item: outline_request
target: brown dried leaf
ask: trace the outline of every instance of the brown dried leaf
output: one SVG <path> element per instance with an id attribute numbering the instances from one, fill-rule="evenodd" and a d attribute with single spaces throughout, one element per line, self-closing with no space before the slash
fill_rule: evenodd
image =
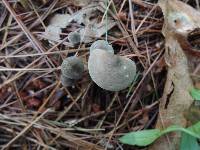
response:
<path id="1" fill-rule="evenodd" d="M 92 112 L 96 113 L 100 111 L 101 111 L 100 106 L 101 105 L 96 104 L 92 104 Z"/>
<path id="2" fill-rule="evenodd" d="M 159 5 L 161 8 L 163 12 L 165 20 L 164 28 L 163 29 L 163 33 L 164 35 L 168 33 L 169 31 L 171 32 L 175 31 L 173 32 L 179 33 L 183 35 L 187 35 L 188 33 L 192 31 L 196 28 L 200 28 L 200 12 L 196 10 L 190 6 L 180 1 L 176 0 L 159 0 Z"/>
<path id="3" fill-rule="evenodd" d="M 88 5 L 93 1 L 95 0 L 73 0 L 72 3 L 76 6 L 86 6 Z"/>
<path id="4" fill-rule="evenodd" d="M 75 22 L 81 25 L 82 24 L 84 24 L 85 27 L 81 28 L 79 28 L 76 30 L 79 34 L 80 33 L 81 38 L 81 42 L 88 43 L 93 41 L 97 38 L 99 38 L 109 30 L 117 24 L 109 17 L 107 21 L 105 21 L 105 18 L 100 24 L 97 16 L 100 10 L 103 14 L 105 10 L 102 11 L 102 10 L 101 6 L 97 3 L 93 3 L 89 5 L 82 8 L 82 9 L 71 15 L 67 14 L 55 14 L 51 19 L 49 24 L 45 30 L 44 37 L 49 40 L 50 43 L 52 43 L 52 41 L 57 41 L 61 40 L 60 34 L 62 33 L 62 29 L 65 28 L 70 25 L 71 22 Z M 107 22 L 107 28 L 105 28 L 106 24 Z"/>
<path id="5" fill-rule="evenodd" d="M 34 108 L 32 107 L 38 108 L 41 104 L 41 100 L 40 100 L 36 98 L 30 98 L 29 100 L 28 98 L 27 105 L 29 108 Z"/>
<path id="6" fill-rule="evenodd" d="M 179 125 L 185 127 L 187 126 L 187 121 L 184 116 L 184 112 L 189 109 L 193 101 L 192 97 L 190 96 L 189 91 L 193 86 L 192 81 L 190 77 L 187 58 L 181 46 L 180 39 L 178 38 L 186 37 L 188 33 L 196 28 L 200 27 L 200 22 L 197 20 L 200 20 L 200 13 L 191 7 L 184 3 L 176 0 L 160 0 L 159 4 L 162 9 L 164 15 L 165 23 L 164 21 L 163 32 L 166 40 L 165 47 L 166 52 L 165 53 L 165 60 L 168 66 L 168 70 L 167 79 L 165 86 L 164 91 L 162 98 L 160 102 L 159 111 L 159 116 L 157 121 L 156 128 L 162 129 L 167 127 L 171 125 Z M 154 150 L 167 150 L 178 149 L 180 138 L 180 133 L 172 133 L 167 135 L 168 138 L 164 137 L 164 136 L 155 142 L 155 144 L 149 149 Z"/>

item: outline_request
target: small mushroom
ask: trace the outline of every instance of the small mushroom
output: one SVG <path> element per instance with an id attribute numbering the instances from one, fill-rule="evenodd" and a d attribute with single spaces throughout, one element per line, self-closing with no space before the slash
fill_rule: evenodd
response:
<path id="1" fill-rule="evenodd" d="M 124 89 L 128 87 L 133 81 L 135 77 L 136 73 L 136 66 L 134 62 L 131 59 L 120 56 L 115 55 L 112 53 L 108 53 L 110 52 L 100 49 L 95 49 L 91 51 L 88 62 L 88 67 L 89 73 L 92 79 L 97 85 L 106 90 L 113 91 L 119 91 Z"/>
<path id="2" fill-rule="evenodd" d="M 73 56 L 71 57 L 69 57 L 65 59 L 64 60 L 61 65 L 61 74 L 62 72 L 61 79 L 61 83 L 62 81 L 64 86 L 68 85 L 69 86 L 76 80 L 80 79 L 82 77 L 84 70 L 84 65 L 82 61 L 79 57 Z"/>
<path id="3" fill-rule="evenodd" d="M 74 79 L 71 79 L 62 75 L 61 75 L 60 79 L 63 86 L 67 87 L 72 86 L 74 85 L 75 81 Z"/>
<path id="4" fill-rule="evenodd" d="M 94 42 L 90 47 L 90 52 L 91 52 L 96 49 L 99 49 L 107 51 L 113 54 L 114 54 L 114 49 L 113 48 L 107 41 L 103 40 L 98 40 Z"/>
<path id="5" fill-rule="evenodd" d="M 80 43 L 81 39 L 80 33 L 79 33 L 75 31 L 76 32 L 71 32 L 68 34 L 68 38 L 69 42 L 73 45 L 76 45 Z"/>

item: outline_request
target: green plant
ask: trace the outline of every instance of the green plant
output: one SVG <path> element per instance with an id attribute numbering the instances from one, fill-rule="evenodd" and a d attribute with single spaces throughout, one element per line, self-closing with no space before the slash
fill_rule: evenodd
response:
<path id="1" fill-rule="evenodd" d="M 182 132 L 182 135 L 180 143 L 180 150 L 190 150 L 188 149 L 195 150 L 199 150 L 200 148 L 199 143 L 198 145 L 197 139 L 200 139 L 200 121 L 187 128 L 184 128 L 180 126 L 174 125 L 167 128 L 163 130 L 155 129 L 150 129 L 139 131 L 131 132 L 127 133 L 119 139 L 121 143 L 132 145 L 141 146 L 146 146 L 151 144 L 157 139 L 161 136 L 167 133 L 172 132 Z M 196 89 L 192 89 L 190 92 L 191 96 L 196 100 L 200 100 L 200 90 Z"/>
<path id="2" fill-rule="evenodd" d="M 195 100 L 199 101 L 200 99 L 200 90 L 195 88 L 194 88 L 190 90 L 190 94 Z"/>
<path id="3" fill-rule="evenodd" d="M 187 128 L 184 128 L 180 126 L 174 125 L 167 128 L 163 130 L 155 129 L 142 130 L 142 131 L 131 132 L 126 134 L 119 139 L 122 143 L 132 145 L 142 146 L 146 146 L 153 143 L 153 142 L 161 136 L 167 133 L 171 132 L 180 131 L 190 136 L 200 139 L 200 122 L 197 123 Z"/>

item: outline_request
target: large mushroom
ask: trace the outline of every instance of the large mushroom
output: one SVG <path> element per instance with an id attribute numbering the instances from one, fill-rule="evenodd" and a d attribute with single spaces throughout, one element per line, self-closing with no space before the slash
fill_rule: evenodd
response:
<path id="1" fill-rule="evenodd" d="M 124 89 L 128 87 L 133 81 L 135 77 L 136 73 L 136 66 L 134 62 L 131 59 L 120 56 L 115 55 L 109 51 L 104 49 L 92 49 L 94 50 L 90 50 L 90 54 L 88 62 L 88 67 L 89 73 L 92 79 L 97 85 L 106 90 L 113 91 L 119 91 Z M 105 46 L 106 45 L 102 46 L 104 48 Z"/>

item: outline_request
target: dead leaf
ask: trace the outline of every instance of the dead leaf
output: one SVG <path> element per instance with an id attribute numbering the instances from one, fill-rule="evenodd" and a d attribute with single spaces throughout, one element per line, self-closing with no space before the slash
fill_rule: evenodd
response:
<path id="1" fill-rule="evenodd" d="M 96 113 L 100 111 L 101 111 L 100 106 L 100 105 L 94 103 L 93 105 L 92 103 L 92 112 Z"/>
<path id="2" fill-rule="evenodd" d="M 118 14 L 117 12 L 117 17 L 122 21 L 126 21 L 127 19 L 127 14 L 124 12 L 119 12 Z"/>
<path id="3" fill-rule="evenodd" d="M 52 41 L 56 41 L 60 40 L 60 35 L 62 32 L 62 30 L 61 29 L 66 27 L 70 22 L 70 15 L 68 14 L 55 14 L 52 19 L 51 19 L 49 24 L 46 29 L 44 35 L 49 41 L 50 39 L 50 43 Z"/>
<path id="4" fill-rule="evenodd" d="M 167 127 L 171 125 L 179 125 L 185 127 L 187 126 L 187 121 L 184 116 L 184 112 L 189 109 L 193 101 L 192 97 L 190 96 L 189 91 L 193 86 L 192 81 L 190 77 L 187 58 L 181 46 L 182 46 L 180 42 L 180 37 L 186 37 L 189 32 L 200 26 L 199 21 L 197 20 L 200 16 L 194 17 L 193 14 L 200 14 L 194 9 L 185 3 L 175 0 L 160 0 L 159 4 L 162 9 L 164 16 L 164 20 L 165 20 L 162 32 L 165 37 L 166 42 L 165 43 L 165 60 L 168 66 L 168 72 L 163 95 L 160 102 L 158 119 L 156 124 L 156 128 L 162 129 Z M 162 137 L 155 142 L 149 149 L 154 150 L 169 150 L 178 149 L 181 133 L 172 133 Z"/>
<path id="5" fill-rule="evenodd" d="M 116 25 L 117 24 L 113 21 L 115 20 L 108 19 L 107 29 L 106 26 L 106 21 L 100 22 L 102 23 L 88 24 L 88 26 L 80 30 L 81 40 L 82 42 L 87 43 L 91 42 L 102 36 L 108 31 Z"/>
<path id="6" fill-rule="evenodd" d="M 67 14 L 55 14 L 53 18 L 51 18 L 50 22 L 45 31 L 44 36 L 45 38 L 49 40 L 49 42 L 53 44 L 54 41 L 58 41 L 61 40 L 60 34 L 62 33 L 62 29 L 65 28 L 71 24 L 69 23 L 75 22 L 79 24 L 80 25 L 84 25 L 84 27 L 80 28 L 77 29 L 76 32 L 79 32 L 81 36 L 81 42 L 86 43 L 92 42 L 93 41 L 97 38 L 99 38 L 103 35 L 109 30 L 115 26 L 116 24 L 113 19 L 112 20 L 109 16 L 106 22 L 105 19 L 101 22 L 100 23 L 97 16 L 99 12 L 105 13 L 103 12 L 102 11 L 102 7 L 97 3 L 92 4 L 86 7 L 83 7 L 82 9 L 71 15 Z M 106 27 L 106 23 L 107 22 L 107 29 Z"/>
<path id="7" fill-rule="evenodd" d="M 88 5 L 93 1 L 95 0 L 73 0 L 73 4 L 76 6 L 86 6 Z"/>
<path id="8" fill-rule="evenodd" d="M 200 12 L 196 10 L 190 6 L 180 1 L 176 0 L 159 0 L 159 3 L 158 3 L 162 10 L 165 18 L 165 26 L 167 26 L 163 28 L 163 35 L 164 34 L 170 31 L 174 31 L 183 35 L 187 35 L 188 33 L 192 31 L 196 28 L 200 28 Z M 168 31 L 164 31 L 165 29 Z"/>
<path id="9" fill-rule="evenodd" d="M 43 89 L 48 86 L 46 85 L 48 84 L 44 84 L 46 83 L 41 80 L 37 79 L 38 80 L 33 80 L 32 83 L 35 89 Z"/>
<path id="10" fill-rule="evenodd" d="M 29 108 L 34 108 L 32 107 L 37 108 L 41 105 L 41 100 L 40 100 L 36 98 L 30 98 L 29 100 L 28 98 L 27 105 Z"/>
<path id="11" fill-rule="evenodd" d="M 200 82 L 196 82 L 195 84 L 195 88 L 196 88 L 200 89 Z"/>

